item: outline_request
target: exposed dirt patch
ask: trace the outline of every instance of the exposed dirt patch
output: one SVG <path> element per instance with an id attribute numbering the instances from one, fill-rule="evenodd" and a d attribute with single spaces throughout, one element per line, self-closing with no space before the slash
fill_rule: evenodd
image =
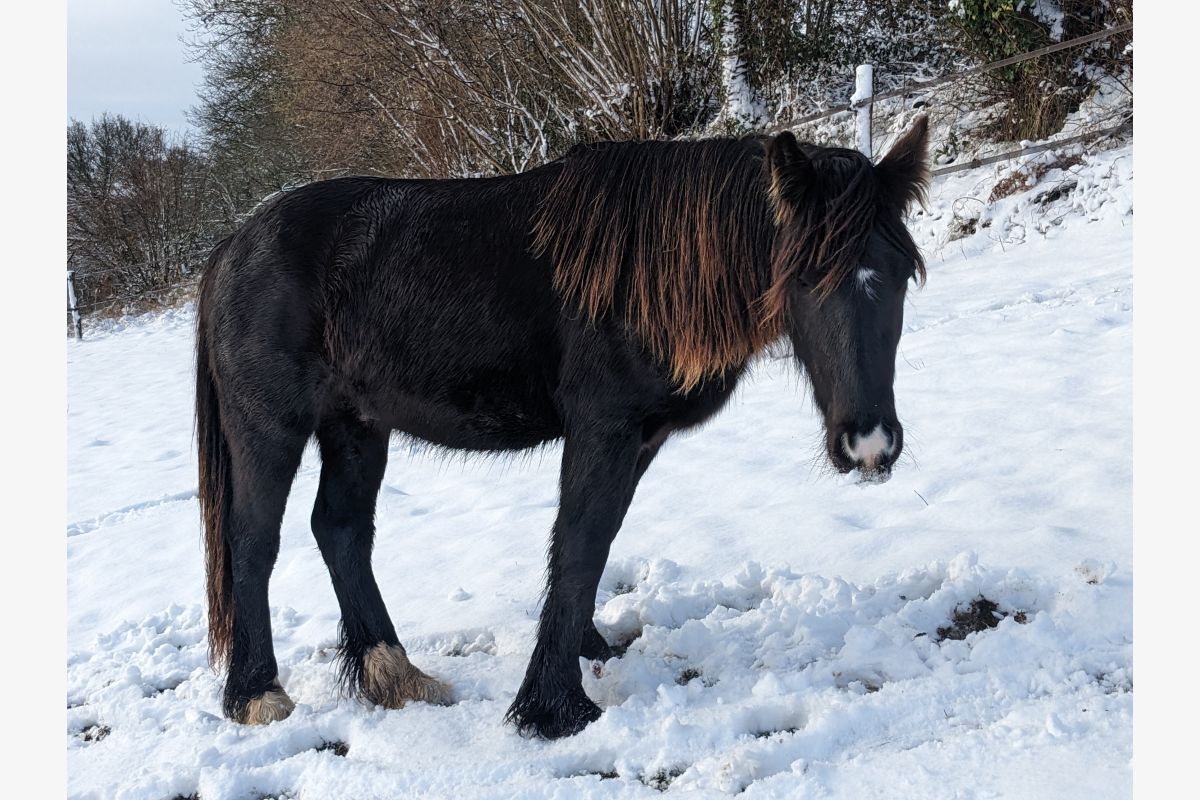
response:
<path id="1" fill-rule="evenodd" d="M 996 627 L 1002 619 L 1009 615 L 999 609 L 998 605 L 992 600 L 979 596 L 967 606 L 956 608 L 950 626 L 938 627 L 937 632 L 938 641 L 949 640 L 964 640 L 967 635 Z M 1025 624 L 1028 620 L 1025 612 L 1018 611 L 1011 615 L 1018 624 Z"/>
<path id="2" fill-rule="evenodd" d="M 977 230 L 978 222 L 978 218 L 963 218 L 955 217 L 950 224 L 948 230 L 948 240 L 951 241 L 962 239 L 974 234 Z"/>
<path id="3" fill-rule="evenodd" d="M 643 632 L 643 629 L 639 629 L 626 636 L 621 637 L 616 641 L 609 644 L 613 656 L 619 658 L 624 656 L 633 642 L 640 638 Z"/>
<path id="4" fill-rule="evenodd" d="M 111 727 L 104 725 L 96 724 L 83 729 L 80 733 L 81 738 L 87 742 L 97 742 L 107 737 L 111 732 Z"/>
<path id="5" fill-rule="evenodd" d="M 567 777 L 597 776 L 601 780 L 609 780 L 619 778 L 619 774 L 614 770 L 600 771 L 586 770 L 581 772 L 575 773 Z"/>
<path id="6" fill-rule="evenodd" d="M 661 769 L 652 774 L 643 776 L 642 781 L 644 784 L 661 792 L 665 792 L 676 778 L 683 774 L 684 768 L 676 767 L 669 769 Z"/>
<path id="7" fill-rule="evenodd" d="M 1043 205 L 1047 205 L 1069 194 L 1077 185 L 1077 181 L 1065 181 L 1054 187 L 1040 193 L 1033 198 L 1033 203 Z"/>
<path id="8" fill-rule="evenodd" d="M 1078 153 L 1060 157 L 1050 163 L 1036 163 L 1025 169 L 1017 169 L 996 183 L 988 197 L 988 202 L 992 203 L 1036 185 L 1045 174 L 1054 169 L 1066 170 L 1082 163 L 1082 158 Z M 1045 193 L 1047 195 L 1057 190 L 1058 194 L 1048 199 L 1043 199 L 1041 194 L 1034 202 L 1048 203 L 1068 193 L 1076 185 L 1074 181 L 1068 181 Z"/>
<path id="9" fill-rule="evenodd" d="M 1133 678 L 1126 669 L 1119 669 L 1113 672 L 1097 674 L 1094 678 L 1097 684 L 1108 694 L 1113 695 L 1133 692 Z"/>
<path id="10" fill-rule="evenodd" d="M 325 741 L 314 749 L 317 752 L 322 752 L 331 751 L 335 756 L 342 757 L 346 757 L 349 751 L 349 747 L 347 743 L 340 741 Z"/>
<path id="11" fill-rule="evenodd" d="M 175 681 L 167 681 L 159 685 L 154 685 L 147 687 L 147 697 L 152 697 L 160 695 L 168 691 L 172 691 L 176 689 L 184 683 L 186 679 L 180 679 Z"/>
<path id="12" fill-rule="evenodd" d="M 782 739 L 783 737 L 794 734 L 800 729 L 797 727 L 782 728 L 784 729 L 758 731 L 753 734 L 755 738 L 762 739 L 772 738 L 777 736 Z"/>

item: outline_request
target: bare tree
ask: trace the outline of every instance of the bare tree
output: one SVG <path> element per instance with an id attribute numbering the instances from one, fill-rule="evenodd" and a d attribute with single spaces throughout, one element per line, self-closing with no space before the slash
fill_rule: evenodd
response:
<path id="1" fill-rule="evenodd" d="M 190 20 L 192 57 L 203 65 L 206 77 L 199 91 L 200 102 L 191 110 L 190 119 L 201 132 L 201 141 L 210 159 L 210 188 L 216 221 L 223 230 L 232 229 L 265 196 L 318 176 L 303 156 L 301 139 L 285 117 L 286 87 L 282 66 L 286 53 L 281 40 L 293 11 L 289 0 L 186 0 L 185 12 Z"/>
<path id="2" fill-rule="evenodd" d="M 519 171 L 551 159 L 572 143 L 594 139 L 673 136 L 706 122 L 715 111 L 714 60 L 706 41 L 704 0 L 501 0 L 485 5 L 454 0 L 405 0 L 384 4 L 358 0 L 291 0 L 277 37 L 286 89 L 285 114 L 311 160 L 329 169 L 423 175 L 464 175 Z"/>
<path id="3" fill-rule="evenodd" d="M 967 58 L 952 36 L 947 0 L 488 0 L 186 0 L 197 27 L 197 48 L 209 76 L 197 117 L 213 162 L 213 178 L 226 219 L 233 220 L 265 196 L 299 182 L 345 173 L 422 176 L 479 175 L 522 171 L 557 156 L 579 141 L 745 133 L 847 99 L 856 63 L 873 62 L 881 89 L 942 72 Z M 1096 7 L 1128 5 L 1128 0 L 1105 0 Z"/>
<path id="4" fill-rule="evenodd" d="M 178 282 L 196 267 L 210 241 L 208 211 L 208 166 L 205 157 L 184 138 L 171 138 L 165 129 L 106 114 L 89 125 L 73 120 L 67 131 L 68 265 L 75 270 L 82 302 L 129 296 Z"/>

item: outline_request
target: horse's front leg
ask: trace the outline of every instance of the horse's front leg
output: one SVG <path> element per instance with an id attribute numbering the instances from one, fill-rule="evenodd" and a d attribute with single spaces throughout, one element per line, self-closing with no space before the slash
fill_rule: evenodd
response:
<path id="1" fill-rule="evenodd" d="M 643 455 L 642 427 L 634 424 L 595 423 L 569 433 L 565 442 L 560 482 L 560 503 L 550 545 L 548 586 L 538 628 L 537 642 L 521 687 L 505 718 L 516 725 L 522 734 L 554 738 L 575 734 L 600 716 L 600 708 L 585 695 L 578 661 L 586 632 L 591 631 L 597 588 L 612 542 L 628 508 L 640 473 L 638 456 Z"/>

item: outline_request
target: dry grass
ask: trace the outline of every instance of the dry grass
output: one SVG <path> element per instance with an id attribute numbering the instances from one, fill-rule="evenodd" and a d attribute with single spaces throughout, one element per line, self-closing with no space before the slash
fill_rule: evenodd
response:
<path id="1" fill-rule="evenodd" d="M 986 199 L 989 204 L 1018 193 L 1032 187 L 1038 183 L 1044 175 L 1055 169 L 1065 170 L 1082 163 L 1082 158 L 1078 153 L 1059 157 L 1050 163 L 1038 162 L 1015 169 L 1004 178 L 997 182 Z"/>

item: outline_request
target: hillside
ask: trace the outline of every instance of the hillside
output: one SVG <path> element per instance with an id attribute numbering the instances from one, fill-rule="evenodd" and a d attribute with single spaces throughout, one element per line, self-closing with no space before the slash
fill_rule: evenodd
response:
<path id="1" fill-rule="evenodd" d="M 270 592 L 281 677 L 298 706 L 291 718 L 262 729 L 241 728 L 220 718 L 220 680 L 205 665 L 202 559 L 192 421 L 192 313 L 189 307 L 93 327 L 84 342 L 68 344 L 68 767 L 71 798 L 448 797 L 726 797 L 1129 797 L 1132 788 L 1132 168 L 1129 144 L 1106 151 L 1040 156 L 1014 178 L 1009 166 L 987 167 L 935 180 L 928 205 L 910 224 L 929 261 L 929 283 L 909 294 L 894 390 L 909 444 L 890 482 L 864 487 L 823 467 L 820 423 L 797 370 L 784 359 L 764 359 L 724 413 L 701 431 L 671 441 L 647 474 L 613 548 L 596 615 L 602 634 L 629 647 L 621 658 L 587 666 L 584 685 L 606 714 L 579 736 L 552 743 L 523 740 L 501 722 L 532 648 L 547 535 L 555 511 L 558 447 L 515 458 L 464 459 L 394 440 L 377 516 L 376 574 L 413 662 L 452 683 L 459 701 L 449 708 L 370 709 L 338 696 L 333 664 L 338 606 L 308 526 L 320 462 L 308 451 L 291 495 Z"/>

